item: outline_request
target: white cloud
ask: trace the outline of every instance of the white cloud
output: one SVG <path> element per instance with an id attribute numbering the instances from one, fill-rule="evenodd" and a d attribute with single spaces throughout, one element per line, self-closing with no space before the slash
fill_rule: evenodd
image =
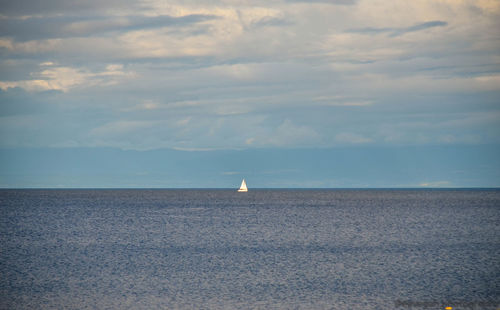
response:
<path id="1" fill-rule="evenodd" d="M 323 104 L 327 106 L 346 106 L 358 107 L 369 106 L 373 104 L 373 100 L 352 100 L 352 98 L 347 98 L 340 96 L 319 96 L 312 99 L 316 102 Z"/>
<path id="2" fill-rule="evenodd" d="M 106 124 L 94 129 L 90 133 L 91 135 L 106 136 L 112 136 L 118 134 L 122 134 L 134 131 L 140 128 L 148 128 L 154 125 L 151 121 L 136 121 L 122 120 L 120 121 L 114 121 Z"/>
<path id="3" fill-rule="evenodd" d="M 30 92 L 58 90 L 55 100 L 64 103 L 65 109 L 79 111 L 79 115 L 64 115 L 79 128 L 80 143 L 144 148 L 171 147 L 188 149 L 327 146 L 374 143 L 398 144 L 431 143 L 467 143 L 492 141 L 499 120 L 493 118 L 483 122 L 457 117 L 457 113 L 471 116 L 480 113 L 498 116 L 500 41 L 495 31 L 500 27 L 499 1 L 484 0 L 354 1 L 348 5 L 286 1 L 150 1 L 142 2 L 140 11 L 134 6 L 102 11 L 102 19 L 90 20 L 85 16 L 66 16 L 45 21 L 43 12 L 36 18 L 39 25 L 60 20 L 69 28 L 50 33 L 37 33 L 24 24 L 24 41 L 0 33 L 0 47 L 3 52 L 0 64 L 0 86 L 6 98 L 19 87 Z M 144 21 L 160 21 L 165 22 L 153 27 Z M 41 93 L 20 96 L 26 101 Z M 95 114 L 102 115 L 102 119 L 94 120 Z M 58 39 L 42 39 L 58 35 Z"/>
<path id="4" fill-rule="evenodd" d="M 119 83 L 121 79 L 134 77 L 134 73 L 123 71 L 123 65 L 115 64 L 108 65 L 104 71 L 96 72 L 90 72 L 88 69 L 59 66 L 54 66 L 53 62 L 45 62 L 39 65 L 43 70 L 31 73 L 32 79 L 19 81 L 0 81 L 0 89 L 5 90 L 9 88 L 19 87 L 31 91 L 59 90 L 65 92 L 77 87 L 106 86 L 113 85 Z"/>
<path id="5" fill-rule="evenodd" d="M 188 118 L 181 119 L 176 122 L 177 125 L 180 126 L 185 126 L 189 125 L 190 122 L 192 118 L 190 117 L 186 117 Z"/>
<path id="6" fill-rule="evenodd" d="M 261 145 L 278 146 L 309 146 L 313 145 L 319 141 L 320 135 L 315 131 L 311 128 L 303 125 L 298 125 L 294 124 L 290 119 L 286 119 L 274 130 L 266 137 L 261 137 L 255 141 Z"/>
<path id="7" fill-rule="evenodd" d="M 362 135 L 354 133 L 344 132 L 336 135 L 335 136 L 335 141 L 340 142 L 338 143 L 357 144 L 362 144 L 369 143 L 373 142 L 373 140 Z"/>

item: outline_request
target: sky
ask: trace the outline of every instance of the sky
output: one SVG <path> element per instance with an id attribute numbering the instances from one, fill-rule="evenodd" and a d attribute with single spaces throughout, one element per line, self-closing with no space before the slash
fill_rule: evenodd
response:
<path id="1" fill-rule="evenodd" d="M 210 0 L 158 1 L 0 0 L 0 187 L 122 187 L 236 187 L 243 176 L 253 178 L 256 187 L 425 187 L 500 186 L 500 129 L 500 0 L 430 0 L 408 1 L 364 0 L 296 0 L 264 1 Z M 75 156 L 74 151 L 92 154 L 73 164 L 101 168 L 85 176 L 53 159 Z M 152 164 L 139 171 L 133 163 L 147 161 L 156 151 L 164 152 L 162 160 L 152 161 L 162 173 L 152 177 Z M 122 164 L 120 175 L 102 165 L 111 151 Z M 454 157 L 448 169 L 437 175 L 435 164 L 446 161 L 445 155 Z M 232 157 L 245 159 L 246 163 L 238 167 L 224 165 Z M 276 161 L 270 168 L 265 157 L 255 153 L 294 160 Z M 377 166 L 377 177 L 369 176 L 368 167 L 360 161 Z M 323 166 L 309 167 L 307 161 L 323 162 Z M 123 181 L 134 178 L 141 174 L 141 182 Z M 402 167 L 412 167 L 417 172 L 410 174 Z M 373 153 L 379 154 L 383 160 L 373 161 Z M 207 175 L 205 165 L 216 167 Z M 201 177 L 213 180 L 203 184 Z M 33 170 L 22 169 L 33 164 Z M 58 171 L 57 178 L 49 171 Z"/>

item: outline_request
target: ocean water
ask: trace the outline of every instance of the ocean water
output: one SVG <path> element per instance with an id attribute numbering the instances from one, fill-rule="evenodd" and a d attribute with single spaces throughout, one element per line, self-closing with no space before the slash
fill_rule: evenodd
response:
<path id="1" fill-rule="evenodd" d="M 458 309 L 497 309 L 500 303 L 500 190 L 251 190 L 245 194 L 232 190 L 125 190 L 0 190 L 0 309 L 443 309 L 446 305 Z"/>

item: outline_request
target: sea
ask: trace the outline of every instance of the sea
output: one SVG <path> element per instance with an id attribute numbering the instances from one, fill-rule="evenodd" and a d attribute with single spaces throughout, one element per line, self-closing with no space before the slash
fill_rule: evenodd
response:
<path id="1" fill-rule="evenodd" d="M 252 189 L 244 194 L 232 189 L 6 189 L 0 191 L 0 309 L 446 309 L 500 309 L 500 189 Z"/>

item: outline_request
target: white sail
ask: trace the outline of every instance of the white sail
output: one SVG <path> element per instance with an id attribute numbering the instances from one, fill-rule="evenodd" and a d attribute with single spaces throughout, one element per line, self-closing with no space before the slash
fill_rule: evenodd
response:
<path id="1" fill-rule="evenodd" d="M 240 188 L 239 187 L 238 192 L 247 192 L 248 190 L 248 188 L 247 188 L 245 180 L 243 178 Z"/>

